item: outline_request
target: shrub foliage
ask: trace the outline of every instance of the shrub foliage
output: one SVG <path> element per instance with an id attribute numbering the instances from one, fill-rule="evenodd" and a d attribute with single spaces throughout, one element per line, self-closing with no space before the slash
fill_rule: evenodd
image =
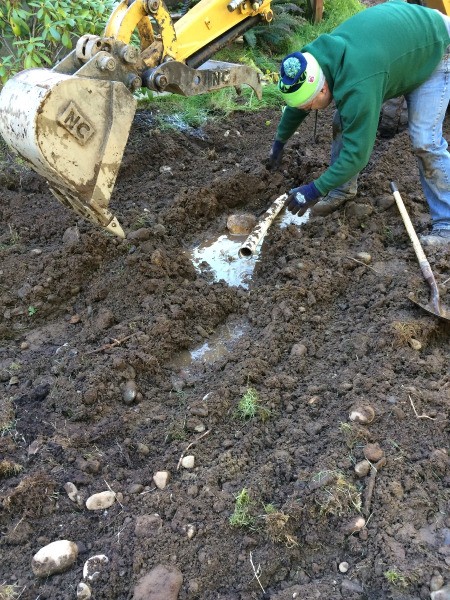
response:
<path id="1" fill-rule="evenodd" d="M 0 81 L 4 82 L 13 74 L 24 68 L 52 66 L 66 52 L 72 49 L 74 39 L 84 34 L 100 34 L 113 8 L 114 0 L 78 0 L 74 2 L 70 0 L 1 0 L 0 5 Z"/>

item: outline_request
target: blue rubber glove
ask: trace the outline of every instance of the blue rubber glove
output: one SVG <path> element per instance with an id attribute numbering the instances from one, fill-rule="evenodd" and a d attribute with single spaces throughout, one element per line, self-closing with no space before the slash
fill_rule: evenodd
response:
<path id="1" fill-rule="evenodd" d="M 280 168 L 284 150 L 285 143 L 278 140 L 275 140 L 272 146 L 269 157 L 267 166 L 271 170 Z"/>
<path id="2" fill-rule="evenodd" d="M 306 211 L 317 203 L 321 196 L 313 182 L 290 190 L 286 203 L 288 211 L 295 215 L 303 216 Z"/>

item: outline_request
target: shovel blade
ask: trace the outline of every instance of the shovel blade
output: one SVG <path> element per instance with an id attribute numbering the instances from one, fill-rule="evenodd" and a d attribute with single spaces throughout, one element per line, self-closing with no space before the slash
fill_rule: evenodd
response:
<path id="1" fill-rule="evenodd" d="M 118 221 L 108 207 L 136 108 L 136 100 L 122 83 L 66 75 L 45 69 L 33 69 L 20 73 L 7 82 L 0 95 L 0 132 L 10 147 L 14 150 L 39 174 L 47 180 L 51 191 L 60 202 L 81 216 L 121 237 L 125 235 Z"/>
<path id="2" fill-rule="evenodd" d="M 410 299 L 414 304 L 430 314 L 437 317 L 442 320 L 450 322 L 450 311 L 442 307 L 440 304 L 437 306 L 430 302 L 426 304 L 420 303 L 414 298 L 410 296 Z"/>

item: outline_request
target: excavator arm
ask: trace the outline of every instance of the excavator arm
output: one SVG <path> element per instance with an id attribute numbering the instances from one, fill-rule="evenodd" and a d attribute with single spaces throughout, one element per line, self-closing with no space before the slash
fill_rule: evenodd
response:
<path id="1" fill-rule="evenodd" d="M 112 12 L 102 37 L 87 35 L 79 39 L 74 50 L 52 69 L 32 69 L 21 72 L 7 82 L 0 95 L 0 133 L 11 147 L 38 173 L 48 181 L 49 187 L 58 200 L 81 216 L 123 238 L 125 234 L 117 219 L 109 209 L 109 204 L 136 109 L 135 91 L 143 87 L 158 92 L 168 92 L 189 96 L 205 93 L 226 87 L 248 85 L 261 97 L 261 82 L 257 72 L 247 66 L 209 60 L 212 55 L 257 23 L 273 19 L 269 0 L 202 0 L 175 23 L 162 0 L 123 0 Z M 140 39 L 139 47 L 131 42 L 133 33 Z"/>

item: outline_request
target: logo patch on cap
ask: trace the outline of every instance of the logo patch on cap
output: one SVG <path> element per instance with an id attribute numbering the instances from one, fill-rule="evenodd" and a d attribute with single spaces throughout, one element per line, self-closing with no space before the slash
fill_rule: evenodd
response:
<path id="1" fill-rule="evenodd" d="M 315 77 L 313 76 L 309 76 L 308 78 L 308 82 L 311 83 L 313 83 L 315 81 Z"/>

